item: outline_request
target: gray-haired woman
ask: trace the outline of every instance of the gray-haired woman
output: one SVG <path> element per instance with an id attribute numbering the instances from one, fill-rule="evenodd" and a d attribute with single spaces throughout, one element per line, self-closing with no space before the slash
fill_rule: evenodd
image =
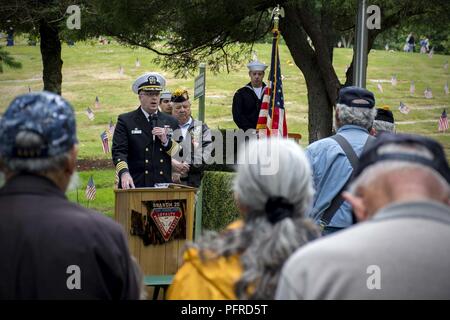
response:
<path id="1" fill-rule="evenodd" d="M 297 248 L 318 237 L 319 233 L 314 224 L 305 218 L 304 213 L 310 204 L 313 193 L 310 166 L 301 148 L 294 142 L 286 139 L 272 138 L 251 141 L 240 155 L 239 166 L 234 183 L 235 198 L 243 219 L 231 224 L 223 234 L 209 233 L 196 244 L 190 244 L 184 254 L 184 263 L 175 276 L 168 293 L 168 299 L 273 299 L 282 266 L 287 259 Z"/>

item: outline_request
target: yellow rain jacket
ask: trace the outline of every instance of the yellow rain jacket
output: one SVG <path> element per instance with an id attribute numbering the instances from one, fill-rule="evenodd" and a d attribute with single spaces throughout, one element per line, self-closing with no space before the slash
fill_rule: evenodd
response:
<path id="1" fill-rule="evenodd" d="M 181 300 L 185 299 L 194 300 L 214 300 L 237 299 L 234 292 L 235 284 L 240 278 L 242 273 L 242 268 L 238 254 L 230 257 L 222 257 L 214 258 L 203 261 L 200 258 L 198 249 L 192 248 L 186 250 L 183 256 L 184 262 L 174 277 L 172 284 L 168 290 L 167 299 L 172 300 Z M 227 229 L 236 228 L 242 226 L 242 221 L 237 221 L 230 225 Z"/>

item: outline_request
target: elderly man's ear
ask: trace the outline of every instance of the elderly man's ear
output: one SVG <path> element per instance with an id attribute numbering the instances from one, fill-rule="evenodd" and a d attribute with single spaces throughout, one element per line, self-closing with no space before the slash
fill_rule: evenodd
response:
<path id="1" fill-rule="evenodd" d="M 353 211 L 356 217 L 358 222 L 360 222 L 368 219 L 368 214 L 367 209 L 364 203 L 362 198 L 351 194 L 352 193 L 346 192 L 342 192 L 342 197 L 348 202 L 349 202 L 353 209 Z"/>
<path id="2" fill-rule="evenodd" d="M 78 144 L 75 144 L 69 152 L 70 152 L 70 155 L 69 160 L 65 169 L 68 174 L 68 175 L 72 175 L 75 170 L 76 170 L 76 166 L 78 151 Z"/>

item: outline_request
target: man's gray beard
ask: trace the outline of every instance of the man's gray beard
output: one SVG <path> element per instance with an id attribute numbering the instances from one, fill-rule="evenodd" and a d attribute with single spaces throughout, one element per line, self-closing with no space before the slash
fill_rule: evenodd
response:
<path id="1" fill-rule="evenodd" d="M 70 178 L 66 191 L 66 192 L 73 191 L 79 188 L 81 184 L 79 175 L 77 171 L 74 171 Z"/>

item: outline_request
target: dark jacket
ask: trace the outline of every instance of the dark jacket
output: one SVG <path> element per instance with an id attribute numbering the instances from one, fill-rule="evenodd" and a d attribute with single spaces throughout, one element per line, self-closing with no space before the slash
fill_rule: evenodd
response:
<path id="1" fill-rule="evenodd" d="M 63 192 L 51 181 L 44 177 L 23 174 L 12 177 L 0 191 L 0 299 L 139 299 L 139 290 L 126 239 L 122 227 L 111 219 L 93 211 L 84 208 L 67 200 Z M 68 289 L 68 284 L 76 284 L 75 275 L 80 274 L 80 289 Z M 71 266 L 79 267 L 79 273 L 73 270 Z"/>
<path id="2" fill-rule="evenodd" d="M 213 148 L 211 131 L 206 124 L 192 118 L 193 120 L 190 125 L 187 132 L 186 137 L 181 144 L 182 149 L 181 153 L 182 159 L 190 164 L 190 168 L 187 177 L 181 177 L 181 182 L 186 185 L 198 188 L 200 185 L 203 173 L 206 166 L 205 159 L 210 157 Z"/>
<path id="3" fill-rule="evenodd" d="M 171 160 L 171 156 L 178 150 L 178 144 L 171 139 L 165 148 L 158 137 L 152 135 L 152 125 L 146 118 L 140 107 L 134 111 L 120 115 L 115 128 L 112 147 L 112 156 L 118 178 L 124 171 L 129 171 L 134 181 L 135 187 L 153 187 L 155 183 L 169 183 L 172 181 Z M 174 117 L 158 111 L 158 117 L 156 123 L 156 127 L 163 127 L 168 124 L 175 131 L 178 127 L 178 122 Z M 121 187 L 120 178 L 117 186 Z"/>
<path id="4" fill-rule="evenodd" d="M 250 83 L 239 89 L 235 94 L 233 98 L 233 103 L 232 107 L 233 119 L 237 126 L 241 129 L 245 131 L 249 129 L 256 129 L 258 119 L 262 101 L 263 95 L 262 95 L 260 100 L 255 93 Z M 264 82 L 262 90 L 267 86 Z"/>

